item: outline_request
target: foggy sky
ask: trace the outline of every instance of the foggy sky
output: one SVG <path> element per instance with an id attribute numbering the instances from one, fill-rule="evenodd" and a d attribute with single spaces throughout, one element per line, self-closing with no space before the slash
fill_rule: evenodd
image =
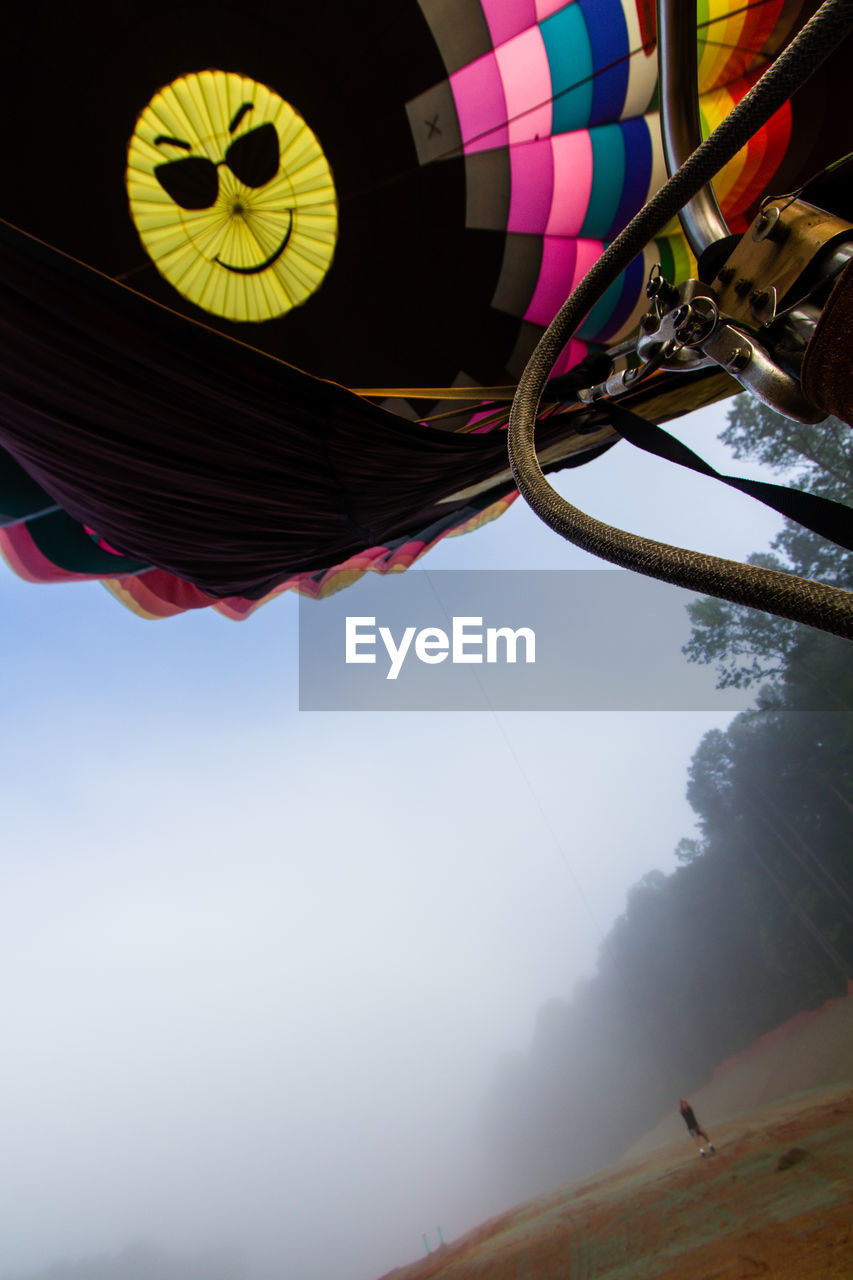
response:
<path id="1" fill-rule="evenodd" d="M 279 599 L 239 626 L 208 613 L 148 624 L 124 612 L 100 586 L 31 587 L 0 571 L 3 736 L 0 973 L 3 1012 L 0 1276 L 30 1273 L 53 1262 L 119 1251 L 138 1239 L 175 1251 L 235 1250 L 246 1259 L 246 1280 L 288 1275 L 316 1280 L 368 1280 L 423 1255 L 422 1233 L 449 1240 L 502 1206 L 482 1133 L 484 1101 L 501 1055 L 527 1047 L 539 1007 L 594 970 L 597 951 L 634 881 L 651 868 L 672 869 L 674 845 L 694 829 L 684 793 L 686 766 L 704 730 L 728 722 L 726 714 L 301 714 L 296 710 L 295 599 Z M 558 487 L 591 513 L 643 533 L 736 557 L 764 548 L 780 521 L 746 498 L 622 446 L 592 465 L 557 480 Z M 559 540 L 518 503 L 502 520 L 474 535 L 447 540 L 423 562 L 424 569 L 602 567 Z M 720 466 L 723 411 L 715 409 L 678 423 L 679 434 Z M 679 664 L 681 637 L 665 660 Z"/>

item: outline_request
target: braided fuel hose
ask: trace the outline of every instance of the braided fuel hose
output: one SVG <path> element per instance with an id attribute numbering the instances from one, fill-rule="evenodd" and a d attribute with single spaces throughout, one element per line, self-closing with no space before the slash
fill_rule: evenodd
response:
<path id="1" fill-rule="evenodd" d="M 537 345 L 521 377 L 512 406 L 509 423 L 509 461 L 520 492 L 542 520 L 568 540 L 606 560 L 668 582 L 800 622 L 853 640 L 853 593 L 794 575 L 747 565 L 644 538 L 595 520 L 567 502 L 549 485 L 538 463 L 534 443 L 536 417 L 543 389 L 557 357 L 595 302 L 636 256 L 802 84 L 815 72 L 841 39 L 853 29 L 853 0 L 827 0 L 744 98 L 611 243 L 569 297 Z"/>

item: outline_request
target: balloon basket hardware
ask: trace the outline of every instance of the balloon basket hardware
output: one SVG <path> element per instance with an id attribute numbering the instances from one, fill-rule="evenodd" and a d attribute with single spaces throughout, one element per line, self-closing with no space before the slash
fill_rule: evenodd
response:
<path id="1" fill-rule="evenodd" d="M 666 279 L 657 263 L 651 270 L 645 291 L 652 307 L 642 318 L 635 348 L 639 362 L 626 362 L 604 382 L 582 390 L 579 399 L 588 404 L 626 394 L 656 371 L 689 372 L 718 365 L 761 401 L 787 418 L 813 424 L 827 417 L 828 409 L 803 391 L 802 378 L 805 355 L 826 302 L 853 257 L 853 224 L 792 195 L 766 200 L 753 223 L 708 283 L 692 278 L 677 286 Z M 853 417 L 851 404 L 846 421 Z"/>
<path id="2" fill-rule="evenodd" d="M 608 246 L 571 293 L 539 341 L 520 379 L 509 418 L 508 447 L 510 467 L 521 494 L 543 521 L 570 542 L 610 562 L 668 582 L 853 639 L 853 593 L 757 565 L 745 565 L 647 539 L 596 520 L 568 503 L 548 483 L 536 454 L 534 435 L 538 406 L 559 355 L 610 286 L 676 214 L 699 262 L 699 277 L 676 287 L 655 266 L 646 287 L 652 305 L 636 331 L 637 366 L 631 360 L 599 384 L 578 390 L 580 403 L 592 406 L 622 434 L 647 437 L 642 447 L 709 475 L 713 469 L 653 425 L 614 403 L 645 378 L 662 386 L 717 369 L 773 409 L 794 420 L 815 424 L 832 413 L 853 423 L 853 383 L 847 351 L 853 313 L 853 214 L 847 190 L 836 212 L 811 202 L 826 172 L 793 194 L 767 201 L 736 247 L 714 196 L 711 181 L 812 75 L 853 30 L 853 0 L 827 0 L 712 133 L 701 142 L 695 69 L 696 42 L 687 17 L 696 7 L 673 0 L 657 0 L 662 129 L 669 179 Z M 826 519 L 840 531 L 839 545 L 850 546 L 850 512 L 825 503 L 814 523 L 800 522 L 818 532 Z M 782 511 L 778 494 L 753 495 Z M 731 477 L 718 477 L 739 488 L 750 483 Z M 673 130 L 681 114 L 688 126 Z"/>

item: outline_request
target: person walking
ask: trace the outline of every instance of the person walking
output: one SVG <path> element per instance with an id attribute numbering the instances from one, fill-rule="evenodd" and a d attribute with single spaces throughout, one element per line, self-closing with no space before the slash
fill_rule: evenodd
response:
<path id="1" fill-rule="evenodd" d="M 698 1122 L 691 1106 L 686 1100 L 680 1099 L 680 1113 L 686 1124 L 690 1135 L 699 1145 L 701 1157 L 705 1157 L 707 1153 L 702 1143 L 703 1138 L 712 1154 L 716 1150 L 708 1135 Z"/>

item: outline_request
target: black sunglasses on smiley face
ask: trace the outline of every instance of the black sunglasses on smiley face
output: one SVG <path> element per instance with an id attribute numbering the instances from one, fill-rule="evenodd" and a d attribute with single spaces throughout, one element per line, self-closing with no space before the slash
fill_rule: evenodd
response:
<path id="1" fill-rule="evenodd" d="M 224 164 L 246 187 L 257 188 L 264 186 L 276 176 L 280 163 L 280 142 L 275 126 L 268 122 L 254 128 L 232 142 L 227 149 L 223 160 L 216 163 L 205 157 L 191 156 L 178 159 L 155 166 L 154 173 L 157 179 L 174 203 L 185 209 L 194 210 L 209 208 L 215 203 L 219 192 L 218 166 Z"/>

